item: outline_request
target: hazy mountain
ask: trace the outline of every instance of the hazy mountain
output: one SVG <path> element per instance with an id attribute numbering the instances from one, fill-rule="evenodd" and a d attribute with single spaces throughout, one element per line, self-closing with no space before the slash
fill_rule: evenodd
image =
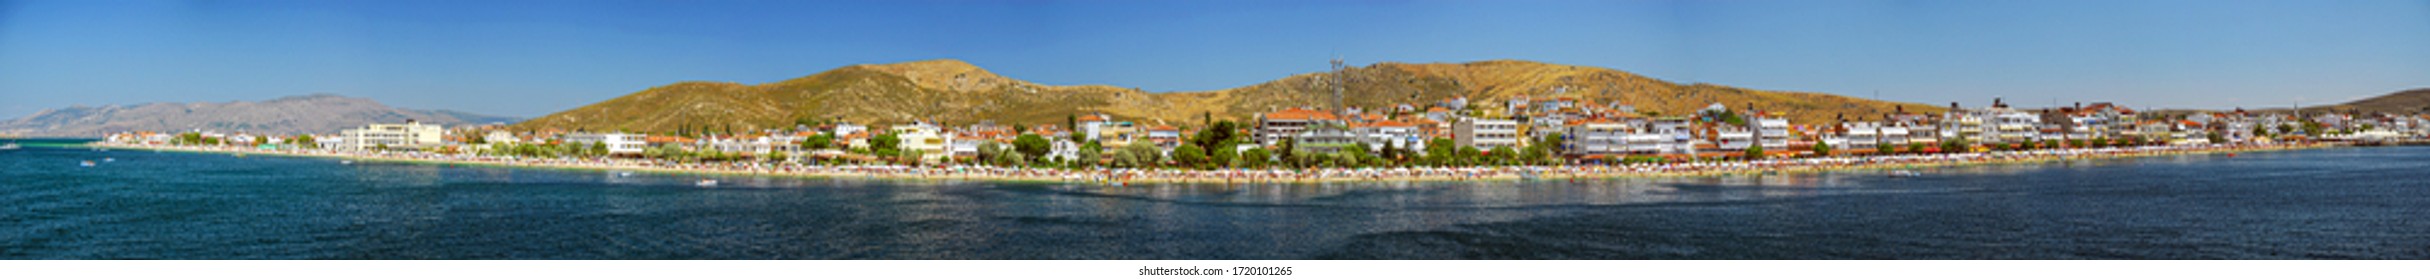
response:
<path id="1" fill-rule="evenodd" d="M 718 82 L 680 82 L 533 119 L 515 126 L 522 129 L 611 130 L 669 132 L 687 128 L 698 130 L 741 130 L 787 126 L 801 118 L 834 118 L 863 123 L 897 123 L 915 120 L 929 120 L 956 125 L 988 120 L 1000 123 L 1061 124 L 1068 115 L 1101 111 L 1121 118 L 1151 122 L 1195 122 L 1204 115 L 1237 120 L 1279 108 L 1331 105 L 1330 73 L 1308 73 L 1238 88 L 1200 92 L 1149 93 L 1138 89 L 1098 85 L 1052 87 L 1004 77 L 958 60 L 932 60 L 905 63 L 848 66 L 800 78 L 755 85 Z M 1681 85 L 1605 68 L 1518 61 L 1487 61 L 1464 63 L 1384 63 L 1348 69 L 1344 104 L 1374 109 L 1404 103 L 1421 106 L 1460 95 L 1488 104 L 1512 98 L 1581 97 L 1598 102 L 1619 102 L 1647 111 L 1676 115 L 1718 102 L 1737 109 L 1751 104 L 1765 110 L 1786 112 L 1801 122 L 1827 120 L 1843 114 L 1852 119 L 1874 119 L 1900 105 L 1911 111 L 1938 112 L 1945 108 L 1925 104 L 1888 102 L 1817 93 L 1767 91 L 1706 84 Z"/>
<path id="2" fill-rule="evenodd" d="M 98 137 L 107 133 L 127 131 L 150 131 L 173 132 L 201 129 L 228 132 L 243 132 L 281 134 L 312 133 L 330 133 L 375 122 L 401 122 L 409 119 L 450 126 L 472 124 L 511 123 L 517 119 L 442 110 L 416 110 L 390 107 L 372 100 L 327 94 L 314 94 L 253 102 L 249 101 L 181 103 L 151 103 L 94 107 L 80 106 L 44 110 L 27 116 L 0 122 L 0 131 L 7 134 L 42 137 Z"/>

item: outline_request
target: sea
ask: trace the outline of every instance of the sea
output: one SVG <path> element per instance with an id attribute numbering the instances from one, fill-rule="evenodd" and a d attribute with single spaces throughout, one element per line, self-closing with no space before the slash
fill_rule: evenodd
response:
<path id="1" fill-rule="evenodd" d="M 1121 186 L 973 181 L 719 176 L 377 162 L 344 162 L 339 159 L 94 149 L 69 140 L 22 140 L 24 149 L 0 151 L 0 259 L 2430 259 L 2430 147 L 2367 147 L 1937 168 L 1923 168 L 1918 177 L 1893 177 L 1879 171 L 1699 178 L 1282 185 L 1160 184 Z M 714 188 L 694 185 L 702 179 L 720 180 Z"/>

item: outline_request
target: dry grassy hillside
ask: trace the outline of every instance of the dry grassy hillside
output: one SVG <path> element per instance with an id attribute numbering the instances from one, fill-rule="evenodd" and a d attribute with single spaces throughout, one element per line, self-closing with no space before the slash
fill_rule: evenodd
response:
<path id="1" fill-rule="evenodd" d="M 703 82 L 686 82 L 653 88 L 614 99 L 534 119 L 516 126 L 521 129 L 612 130 L 643 132 L 672 132 L 680 129 L 739 130 L 789 126 L 797 119 L 810 118 L 886 124 L 930 120 L 952 125 L 989 121 L 1007 124 L 1060 124 L 1070 115 L 1101 111 L 1120 118 L 1148 122 L 1194 123 L 1206 113 L 1225 119 L 1247 119 L 1259 112 L 1298 106 L 1329 106 L 1332 102 L 1330 73 L 1302 74 L 1244 87 L 1206 92 L 1149 93 L 1110 85 L 1050 86 L 1004 77 L 958 60 L 932 60 L 891 64 L 849 66 L 801 78 L 756 85 Z M 1786 112 L 1798 122 L 1821 122 L 1843 113 L 1854 119 L 1872 119 L 1900 104 L 1912 111 L 1937 112 L 1943 108 L 1923 104 L 1886 102 L 1815 93 L 1765 91 L 1713 85 L 1680 85 L 1605 68 L 1518 61 L 1485 61 L 1466 63 L 1386 63 L 1347 69 L 1344 102 L 1350 106 L 1380 108 L 1403 103 L 1421 105 L 1463 95 L 1486 105 L 1517 97 L 1545 98 L 1572 97 L 1605 103 L 1614 101 L 1665 114 L 1685 113 L 1718 101 L 1736 109 L 1752 103 L 1761 109 Z"/>

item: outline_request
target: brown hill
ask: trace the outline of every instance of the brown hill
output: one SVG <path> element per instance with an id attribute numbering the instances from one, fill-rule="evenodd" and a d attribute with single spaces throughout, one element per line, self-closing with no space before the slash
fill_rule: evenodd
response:
<path id="1" fill-rule="evenodd" d="M 615 130 L 667 133 L 681 129 L 740 130 L 788 126 L 800 118 L 839 119 L 862 123 L 900 123 L 915 120 L 929 120 L 954 125 L 990 120 L 1007 124 L 1061 124 L 1068 115 L 1097 112 L 1148 122 L 1194 122 L 1203 114 L 1238 120 L 1279 108 L 1328 105 L 1332 103 L 1329 73 L 1301 74 L 1245 87 L 1205 92 L 1148 93 L 1136 89 L 1097 85 L 1052 87 L 1004 77 L 957 60 L 933 60 L 892 64 L 849 66 L 801 78 L 758 85 L 685 81 L 534 119 L 515 126 L 520 129 Z M 1611 69 L 1520 61 L 1488 61 L 1465 63 L 1386 63 L 1346 69 L 1345 104 L 1376 109 L 1403 103 L 1421 105 L 1465 94 L 1475 102 L 1491 103 L 1512 98 L 1578 97 L 1598 102 L 1618 101 L 1644 110 L 1676 115 L 1719 102 L 1738 109 L 1751 103 L 1765 110 L 1786 112 L 1797 122 L 1818 122 L 1842 113 L 1852 118 L 1872 119 L 1900 104 L 1912 111 L 1937 112 L 1943 108 L 1923 104 L 1886 102 L 1815 93 L 1765 91 L 1704 84 L 1680 85 Z"/>
<path id="2" fill-rule="evenodd" d="M 2401 91 L 2384 95 L 2355 101 L 2342 104 L 2334 109 L 2368 112 L 2403 113 L 2413 113 L 2430 111 L 2430 88 L 2422 88 Z"/>

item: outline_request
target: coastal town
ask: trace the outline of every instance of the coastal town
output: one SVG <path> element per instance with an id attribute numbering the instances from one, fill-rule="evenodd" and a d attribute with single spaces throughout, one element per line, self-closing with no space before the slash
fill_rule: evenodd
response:
<path id="1" fill-rule="evenodd" d="M 1593 177 L 1721 174 L 1996 161 L 2041 160 L 2072 157 L 2165 154 L 2420 141 L 2430 136 L 2430 116 L 2353 112 L 2260 113 L 2244 111 L 2154 114 L 2111 103 L 2076 104 L 2052 108 L 2020 109 L 1997 99 L 1982 107 L 1963 107 L 1954 102 L 1939 113 L 1910 112 L 1905 106 L 1875 116 L 1844 116 L 1830 120 L 1794 120 L 1752 104 L 1736 107 L 1716 103 L 1693 112 L 1654 112 L 1623 103 L 1567 97 L 1481 102 L 1459 97 L 1428 104 L 1400 104 L 1386 108 L 1322 107 L 1287 108 L 1258 114 L 1246 124 L 1209 117 L 1195 122 L 1152 122 L 1120 119 L 1103 113 L 1067 116 L 1065 123 L 981 123 L 953 126 L 921 121 L 886 124 L 862 124 L 836 120 L 800 119 L 791 128 L 744 131 L 703 127 L 668 133 L 608 131 L 513 130 L 501 124 L 451 128 L 416 122 L 371 124 L 330 134 L 274 135 L 212 131 L 112 133 L 94 145 L 116 147 L 652 171 L 903 178 L 981 177 L 1020 180 L 1121 182 L 1136 181 L 1259 182 L 1409 179 L 1413 180 L 1532 179 L 1542 176 Z"/>

